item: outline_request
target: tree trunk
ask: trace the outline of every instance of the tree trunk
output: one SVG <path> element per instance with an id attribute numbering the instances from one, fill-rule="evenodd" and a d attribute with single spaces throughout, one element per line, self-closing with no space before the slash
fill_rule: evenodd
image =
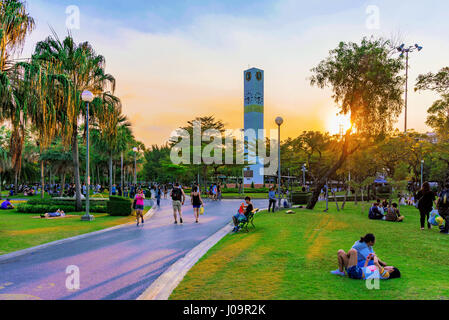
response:
<path id="1" fill-rule="evenodd" d="M 109 193 L 110 197 L 112 194 L 113 176 L 113 171 L 112 173 L 113 168 L 113 164 L 112 163 L 113 157 L 112 150 L 109 155 Z"/>
<path id="2" fill-rule="evenodd" d="M 75 207 L 77 212 L 81 212 L 82 210 L 81 190 L 80 171 L 79 151 L 78 147 L 78 143 L 77 126 L 74 128 L 74 132 L 72 138 L 72 154 L 74 166 L 74 170 L 75 190 L 76 196 Z"/>
<path id="3" fill-rule="evenodd" d="M 333 192 L 334 199 L 338 213 L 340 210 L 338 203 L 337 194 L 336 192 L 335 192 Z M 337 189 L 338 191 L 338 188 Z"/>
<path id="4" fill-rule="evenodd" d="M 346 133 L 345 140 L 343 144 L 342 149 L 341 155 L 338 161 L 319 179 L 317 179 L 314 187 L 314 191 L 310 200 L 307 206 L 307 209 L 312 210 L 314 209 L 319 198 L 322 189 L 331 176 L 332 176 L 342 167 L 350 153 L 348 149 L 349 147 L 349 139 L 350 133 L 349 129 Z"/>
<path id="5" fill-rule="evenodd" d="M 65 187 L 66 174 L 65 171 L 62 175 L 61 184 L 61 197 L 65 196 L 64 195 Z"/>
<path id="6" fill-rule="evenodd" d="M 341 209 L 344 210 L 347 200 L 347 198 L 349 194 L 349 190 L 347 189 L 345 193 L 344 199 Z"/>
<path id="7" fill-rule="evenodd" d="M 122 192 L 123 194 L 124 182 L 124 172 L 123 174 L 124 167 L 124 163 L 123 150 L 121 153 L 121 168 L 120 179 L 120 183 Z"/>
<path id="8" fill-rule="evenodd" d="M 15 176 L 14 180 L 15 178 L 14 182 L 15 180 L 14 187 L 14 194 L 17 195 L 18 191 L 18 173 L 19 172 L 15 171 Z"/>
<path id="9" fill-rule="evenodd" d="M 41 160 L 41 199 L 44 199 L 45 193 L 44 188 L 45 190 L 45 177 L 44 166 L 44 162 L 45 161 Z"/>

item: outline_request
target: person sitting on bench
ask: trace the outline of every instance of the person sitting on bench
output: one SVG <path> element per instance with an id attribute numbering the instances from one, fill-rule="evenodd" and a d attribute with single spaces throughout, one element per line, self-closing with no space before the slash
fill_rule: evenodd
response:
<path id="1" fill-rule="evenodd" d="M 246 221 L 247 221 L 249 215 L 254 209 L 252 202 L 250 197 L 246 197 L 245 200 L 246 205 L 244 204 L 240 207 L 239 212 L 235 215 L 233 217 L 233 221 L 235 228 L 234 226 L 233 232 L 238 232 L 240 223 Z"/>
<path id="2" fill-rule="evenodd" d="M 10 210 L 14 209 L 14 207 L 10 201 L 10 199 L 6 199 L 6 201 L 4 201 L 1 205 L 1 210 Z"/>
<path id="3" fill-rule="evenodd" d="M 42 215 L 41 214 L 41 218 L 51 218 L 60 217 L 64 217 L 66 216 L 65 212 L 59 209 L 56 212 L 52 213 L 46 213 Z"/>

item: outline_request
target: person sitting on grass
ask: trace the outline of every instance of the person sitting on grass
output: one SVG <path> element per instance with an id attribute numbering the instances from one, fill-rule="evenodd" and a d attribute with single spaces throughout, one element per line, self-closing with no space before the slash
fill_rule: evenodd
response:
<path id="1" fill-rule="evenodd" d="M 385 280 L 397 278 L 401 278 L 401 273 L 396 267 L 390 266 L 382 266 L 378 258 L 375 254 L 370 254 L 367 258 L 362 266 L 359 265 L 358 260 L 358 253 L 356 249 L 352 249 L 347 253 L 343 252 L 339 252 L 338 260 L 340 272 L 344 275 L 345 269 L 349 278 L 357 280 L 378 279 Z"/>
<path id="2" fill-rule="evenodd" d="M 370 208 L 369 213 L 369 219 L 374 220 L 382 220 L 384 217 L 384 215 L 380 212 L 379 207 L 379 203 L 374 203 L 372 207 Z"/>
<path id="3" fill-rule="evenodd" d="M 66 216 L 65 212 L 59 209 L 56 212 L 52 213 L 46 213 L 41 215 L 41 218 L 51 218 L 60 217 L 64 217 Z"/>
<path id="4" fill-rule="evenodd" d="M 235 228 L 234 226 L 233 232 L 238 232 L 240 223 L 247 221 L 249 215 L 254 209 L 252 202 L 250 197 L 246 197 L 245 200 L 246 205 L 242 204 L 240 208 L 238 213 L 234 216 L 233 217 L 233 221 Z"/>
<path id="5" fill-rule="evenodd" d="M 0 208 L 2 209 L 0 210 L 10 210 L 14 209 L 14 207 L 12 203 L 11 204 L 9 197 L 7 200 L 2 203 Z"/>
<path id="6" fill-rule="evenodd" d="M 401 216 L 400 212 L 398 208 L 398 204 L 397 203 L 393 203 L 391 207 L 388 208 L 385 221 L 396 222 L 403 222 L 404 218 L 404 216 Z"/>

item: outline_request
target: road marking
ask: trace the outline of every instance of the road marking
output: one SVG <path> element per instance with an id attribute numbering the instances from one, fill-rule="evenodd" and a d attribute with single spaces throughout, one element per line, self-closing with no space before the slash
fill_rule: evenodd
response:
<path id="1" fill-rule="evenodd" d="M 46 284 L 40 285 L 33 290 L 35 291 L 41 291 L 46 289 L 50 289 L 54 287 L 55 287 L 55 283 L 50 283 Z"/>

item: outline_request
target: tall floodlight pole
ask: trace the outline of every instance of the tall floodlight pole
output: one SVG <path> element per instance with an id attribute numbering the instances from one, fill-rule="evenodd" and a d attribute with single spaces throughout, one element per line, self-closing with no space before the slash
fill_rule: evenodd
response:
<path id="1" fill-rule="evenodd" d="M 93 93 L 87 90 L 82 93 L 82 101 L 86 103 L 86 213 L 82 216 L 81 221 L 93 221 L 95 216 L 90 215 L 89 201 L 90 199 L 90 168 L 89 139 L 89 104 L 93 101 L 94 97 Z"/>
<path id="2" fill-rule="evenodd" d="M 419 53 L 423 48 L 423 47 L 416 44 L 413 46 L 406 47 L 405 44 L 403 44 L 397 48 L 398 52 L 401 52 L 400 57 L 403 57 L 405 54 L 406 60 L 406 74 L 405 95 L 405 134 L 407 134 L 408 129 L 407 124 L 408 118 L 407 120 L 408 106 L 408 79 L 409 59 L 409 53 L 414 52 L 416 49 Z"/>
<path id="3" fill-rule="evenodd" d="M 134 154 L 134 184 L 136 188 L 137 186 L 137 160 L 136 156 L 138 151 L 138 148 L 136 147 L 133 148 Z"/>
<path id="4" fill-rule="evenodd" d="M 421 163 L 421 188 L 423 185 L 423 174 L 424 164 L 424 160 L 422 160 Z"/>
<path id="5" fill-rule="evenodd" d="M 281 206 L 281 132 L 280 134 L 281 125 L 282 125 L 284 121 L 282 117 L 277 117 L 275 120 L 275 122 L 278 126 L 278 210 L 280 210 Z"/>
<path id="6" fill-rule="evenodd" d="M 306 172 L 306 164 L 303 164 L 302 170 L 303 172 L 303 185 L 305 188 L 306 184 L 305 174 Z"/>

